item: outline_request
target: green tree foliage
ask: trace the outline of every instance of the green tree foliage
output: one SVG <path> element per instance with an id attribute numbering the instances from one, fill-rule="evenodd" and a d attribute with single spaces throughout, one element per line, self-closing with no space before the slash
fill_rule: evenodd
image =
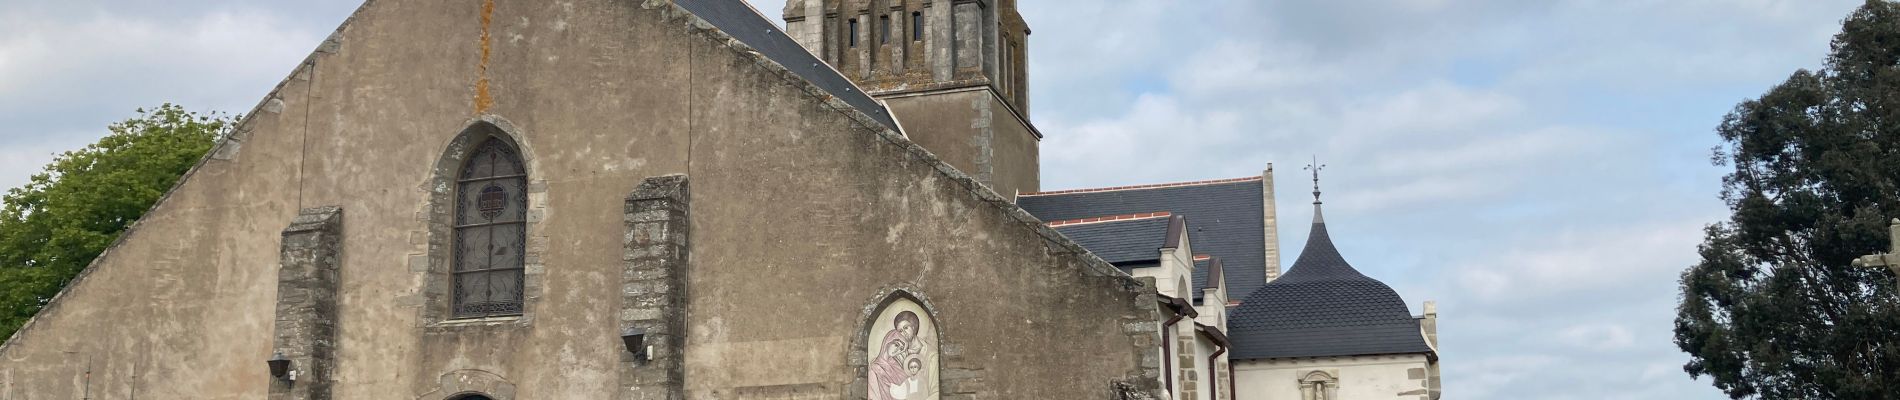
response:
<path id="1" fill-rule="evenodd" d="M 139 116 L 108 126 L 110 134 L 83 149 L 63 153 L 21 187 L 9 190 L 0 200 L 5 205 L 0 211 L 0 340 L 7 339 L 159 199 L 190 168 L 234 125 L 231 118 L 213 114 L 201 115 L 168 103 L 152 110 L 138 110 Z"/>
<path id="2" fill-rule="evenodd" d="M 1885 0 L 1871 0 L 1851 14 L 1834 40 L 1823 71 L 1798 71 L 1759 98 L 1739 104 L 1716 129 L 1724 143 L 1716 148 L 1713 163 L 1734 168 L 1724 179 L 1722 197 L 1733 213 L 1728 221 L 1709 226 L 1699 250 L 1701 261 L 1682 274 L 1675 343 L 1693 358 L 1684 368 L 1693 377 L 1707 376 L 1732 398 L 1807 399 L 1900 399 L 1900 302 L 1893 277 L 1884 269 L 1851 267 L 1850 262 L 1858 256 L 1887 250 L 1887 220 L 1900 216 L 1900 6 Z"/>

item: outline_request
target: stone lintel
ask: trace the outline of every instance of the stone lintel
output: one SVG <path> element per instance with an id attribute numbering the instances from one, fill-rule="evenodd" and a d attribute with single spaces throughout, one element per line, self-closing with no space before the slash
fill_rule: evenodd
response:
<path id="1" fill-rule="evenodd" d="M 669 199 L 679 202 L 685 202 L 687 178 L 685 174 L 670 174 L 646 179 L 626 197 L 629 206 L 635 205 L 635 201 Z"/>
<path id="2" fill-rule="evenodd" d="M 336 206 L 317 207 L 305 208 L 293 219 L 291 224 L 283 231 L 283 235 L 287 236 L 299 233 L 330 229 L 340 229 L 342 210 Z"/>

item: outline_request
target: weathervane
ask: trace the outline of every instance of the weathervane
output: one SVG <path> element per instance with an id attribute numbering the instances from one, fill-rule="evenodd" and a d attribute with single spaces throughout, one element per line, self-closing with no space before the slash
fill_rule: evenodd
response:
<path id="1" fill-rule="evenodd" d="M 1311 164 L 1305 167 L 1306 170 L 1312 171 L 1314 189 L 1313 194 L 1315 198 L 1314 204 L 1321 204 L 1320 198 L 1321 192 L 1319 186 L 1319 173 L 1326 165 L 1318 163 L 1316 155 L 1315 155 Z"/>

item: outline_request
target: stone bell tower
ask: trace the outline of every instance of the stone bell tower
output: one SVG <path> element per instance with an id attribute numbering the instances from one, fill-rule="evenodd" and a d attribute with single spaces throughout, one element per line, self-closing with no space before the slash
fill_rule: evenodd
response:
<path id="1" fill-rule="evenodd" d="M 1026 58 L 1028 27 L 1016 9 L 1016 0 L 788 0 L 783 13 L 789 35 L 873 96 L 885 102 L 911 139 L 957 168 L 983 182 L 1005 197 L 1039 190 L 1038 148 L 1041 135 L 1029 122 Z"/>

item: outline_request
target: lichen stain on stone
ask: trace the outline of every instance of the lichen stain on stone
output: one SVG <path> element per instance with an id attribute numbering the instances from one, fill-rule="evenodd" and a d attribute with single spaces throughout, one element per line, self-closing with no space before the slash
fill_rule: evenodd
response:
<path id="1" fill-rule="evenodd" d="M 625 158 L 627 159 L 613 160 L 602 165 L 601 170 L 609 172 L 634 171 L 644 168 L 647 164 L 646 158 Z"/>
<path id="2" fill-rule="evenodd" d="M 890 244 L 898 244 L 903 236 L 903 234 L 909 226 L 909 222 L 899 222 L 890 226 L 887 231 L 885 241 Z"/>
<path id="3" fill-rule="evenodd" d="M 484 0 L 481 13 L 480 58 L 478 66 L 478 79 L 476 83 L 476 92 L 474 100 L 474 113 L 478 115 L 483 113 L 492 107 L 494 102 L 490 93 L 488 74 L 487 75 L 492 48 L 491 27 L 493 19 L 494 0 Z"/>

